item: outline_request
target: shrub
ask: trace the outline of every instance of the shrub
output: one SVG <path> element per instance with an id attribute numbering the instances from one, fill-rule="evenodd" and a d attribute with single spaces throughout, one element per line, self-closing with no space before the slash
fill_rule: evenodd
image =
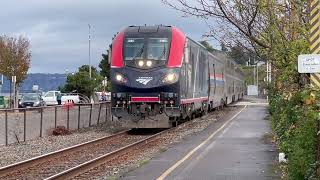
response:
<path id="1" fill-rule="evenodd" d="M 306 89 L 306 90 L 299 91 L 285 96 L 273 91 L 270 100 L 270 112 L 272 116 L 272 128 L 276 134 L 278 143 L 280 150 L 288 155 L 288 179 L 304 179 L 314 175 L 314 171 L 310 174 L 310 169 L 314 168 L 314 166 L 316 159 L 316 141 L 317 127 L 318 115 L 317 111 L 318 107 L 314 103 L 308 104 L 305 103 L 310 97 L 311 90 Z"/>

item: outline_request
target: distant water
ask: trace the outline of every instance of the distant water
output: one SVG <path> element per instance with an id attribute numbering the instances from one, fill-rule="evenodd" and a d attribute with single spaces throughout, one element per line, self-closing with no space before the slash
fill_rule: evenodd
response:
<path id="1" fill-rule="evenodd" d="M 9 97 L 10 95 L 10 93 L 0 93 L 0 96 L 5 96 Z"/>

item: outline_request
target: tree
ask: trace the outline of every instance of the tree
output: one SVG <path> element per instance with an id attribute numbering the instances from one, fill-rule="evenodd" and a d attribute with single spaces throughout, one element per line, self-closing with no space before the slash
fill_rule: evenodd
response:
<path id="1" fill-rule="evenodd" d="M 228 50 L 225 44 L 225 43 L 222 42 L 221 45 L 221 51 L 226 52 L 228 52 Z"/>
<path id="2" fill-rule="evenodd" d="M 103 79 L 103 77 L 99 75 L 99 74 L 96 68 L 91 66 L 91 70 L 92 76 L 90 80 L 89 71 L 89 67 L 88 65 L 84 65 L 80 67 L 79 67 L 78 71 L 74 74 L 70 74 L 67 76 L 67 80 L 65 86 L 59 89 L 66 92 L 75 92 L 83 94 L 89 97 L 93 94 L 93 92 L 100 89 L 101 87 L 101 83 Z"/>
<path id="3" fill-rule="evenodd" d="M 11 76 L 16 76 L 17 78 L 17 84 L 20 85 L 26 77 L 27 75 L 28 70 L 30 66 L 31 58 L 30 44 L 29 40 L 21 36 L 17 38 L 15 37 L 0 36 L 0 72 L 8 78 L 11 79 Z"/>
<path id="4" fill-rule="evenodd" d="M 253 52 L 260 58 L 268 59 L 272 65 L 273 81 L 277 84 L 276 88 L 281 91 L 288 93 L 299 90 L 300 87 L 304 86 L 303 80 L 296 70 L 296 59 L 298 54 L 308 53 L 308 38 L 309 40 L 308 29 L 309 31 L 307 0 L 271 1 L 262 0 L 260 1 L 254 0 L 231 0 L 227 1 L 223 0 L 196 0 L 192 1 L 180 0 L 161 0 L 166 4 L 173 8 L 182 12 L 187 16 L 195 16 L 203 19 L 208 24 L 209 30 L 204 36 L 214 38 L 225 44 L 232 46 L 240 44 L 249 51 Z"/>
<path id="5" fill-rule="evenodd" d="M 21 85 L 23 81 L 26 77 L 30 66 L 31 58 L 30 43 L 28 39 L 21 36 L 17 38 L 17 37 L 0 36 L 0 73 L 7 77 L 11 82 L 11 76 L 16 76 L 16 86 L 17 84 L 14 94 L 16 95 L 13 97 L 17 97 L 18 92 Z M 17 98 L 14 99 L 14 104 L 17 105 Z"/>
<path id="6" fill-rule="evenodd" d="M 245 65 L 249 62 L 249 65 L 253 65 L 257 63 L 259 61 L 264 60 L 263 58 L 259 58 L 254 52 L 249 51 L 242 46 L 240 45 L 236 45 L 231 47 L 229 52 L 228 53 L 231 58 L 235 60 L 238 64 Z"/>
<path id="7" fill-rule="evenodd" d="M 109 81 L 110 77 L 110 65 L 108 61 L 108 56 L 110 55 L 106 54 L 102 54 L 102 59 L 99 64 L 99 68 L 101 68 L 100 75 L 104 77 L 107 77 Z"/>
<path id="8" fill-rule="evenodd" d="M 206 41 L 199 41 L 199 43 L 203 45 L 209 52 L 214 53 L 212 52 L 217 51 Z"/>

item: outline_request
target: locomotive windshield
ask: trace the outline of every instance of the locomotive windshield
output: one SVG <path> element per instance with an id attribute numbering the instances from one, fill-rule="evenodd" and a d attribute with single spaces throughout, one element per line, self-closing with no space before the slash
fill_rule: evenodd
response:
<path id="1" fill-rule="evenodd" d="M 127 38 L 125 41 L 124 50 L 124 52 L 125 60 L 143 59 L 144 43 L 144 39 L 142 38 Z"/>
<path id="2" fill-rule="evenodd" d="M 168 38 L 150 38 L 146 39 L 142 38 L 127 38 L 125 39 L 124 48 L 124 56 L 125 60 L 149 59 L 156 60 L 165 60 L 167 59 L 168 51 Z"/>
<path id="3" fill-rule="evenodd" d="M 168 51 L 168 39 L 166 38 L 149 38 L 148 45 L 147 59 L 162 60 L 166 60 Z"/>

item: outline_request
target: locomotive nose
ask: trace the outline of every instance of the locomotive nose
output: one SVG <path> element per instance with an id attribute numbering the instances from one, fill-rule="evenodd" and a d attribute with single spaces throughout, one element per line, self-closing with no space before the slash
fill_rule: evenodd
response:
<path id="1" fill-rule="evenodd" d="M 119 86 L 129 88 L 138 89 L 142 89 L 159 88 L 165 86 L 166 86 L 177 83 L 179 79 L 179 69 L 174 69 L 160 68 L 154 69 L 144 70 L 133 68 L 126 68 L 126 69 L 119 71 L 111 73 L 115 75 L 112 77 L 112 81 L 118 85 Z"/>

